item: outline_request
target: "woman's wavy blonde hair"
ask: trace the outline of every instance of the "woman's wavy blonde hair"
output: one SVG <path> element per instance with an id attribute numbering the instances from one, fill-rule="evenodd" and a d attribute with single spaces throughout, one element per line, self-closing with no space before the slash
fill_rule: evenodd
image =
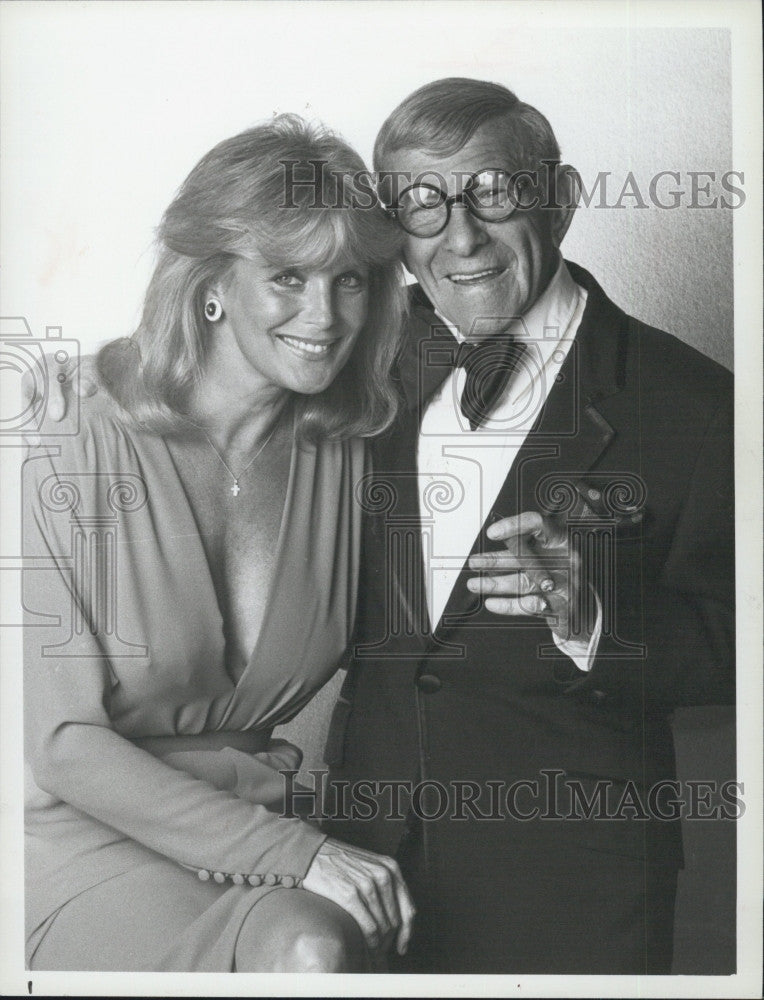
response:
<path id="1" fill-rule="evenodd" d="M 132 337 L 110 343 L 99 352 L 97 367 L 101 380 L 129 420 L 158 433 L 180 430 L 190 389 L 203 377 L 211 330 L 203 310 L 210 287 L 224 278 L 236 258 L 246 258 L 254 248 L 267 259 L 298 268 L 323 267 L 343 254 L 370 269 L 368 316 L 347 363 L 329 387 L 317 395 L 297 395 L 297 425 L 301 436 L 311 439 L 377 435 L 393 422 L 398 398 L 390 372 L 402 337 L 406 301 L 400 262 L 400 232 L 379 206 L 363 161 L 347 143 L 325 127 L 308 123 L 298 116 L 285 113 L 218 144 L 194 167 L 165 213 L 157 232 L 158 258 L 146 295 L 140 325 Z"/>

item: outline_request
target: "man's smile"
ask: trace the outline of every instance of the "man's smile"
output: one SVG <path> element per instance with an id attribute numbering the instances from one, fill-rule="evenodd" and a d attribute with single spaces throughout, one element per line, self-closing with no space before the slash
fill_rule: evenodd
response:
<path id="1" fill-rule="evenodd" d="M 455 284 L 462 285 L 470 285 L 481 284 L 491 280 L 497 277 L 505 272 L 505 268 L 494 267 L 471 272 L 455 272 L 447 275 L 448 279 Z"/>

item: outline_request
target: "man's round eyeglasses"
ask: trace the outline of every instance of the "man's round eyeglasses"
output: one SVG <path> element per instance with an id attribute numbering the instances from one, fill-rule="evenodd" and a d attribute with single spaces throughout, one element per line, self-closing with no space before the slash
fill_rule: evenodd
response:
<path id="1" fill-rule="evenodd" d="M 449 196 L 439 187 L 425 183 L 417 183 L 410 186 L 401 193 L 396 203 L 386 208 L 390 217 L 397 220 L 404 230 L 411 235 L 424 238 L 438 235 L 447 227 L 450 217 L 451 209 L 454 204 L 461 204 L 477 218 L 486 222 L 503 222 L 509 219 L 518 207 L 529 207 L 523 198 L 530 184 L 530 179 L 527 174 L 515 175 L 501 169 L 489 168 L 475 172 L 467 178 L 460 193 Z"/>

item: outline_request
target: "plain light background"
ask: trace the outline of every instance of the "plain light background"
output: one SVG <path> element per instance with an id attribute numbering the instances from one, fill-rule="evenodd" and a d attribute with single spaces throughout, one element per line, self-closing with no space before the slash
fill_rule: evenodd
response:
<path id="1" fill-rule="evenodd" d="M 362 5 L 339 2 L 322 4 L 69 3 L 8 5 L 1 16 L 7 37 L 2 70 L 2 314 L 25 315 L 35 335 L 54 324 L 88 351 L 101 341 L 133 331 L 152 264 L 152 232 L 178 185 L 199 157 L 217 141 L 281 110 L 321 119 L 341 132 L 369 161 L 376 130 L 398 101 L 422 83 L 443 76 L 475 76 L 502 82 L 548 115 L 567 160 L 579 169 L 589 190 L 600 171 L 609 171 L 607 203 L 616 202 L 631 170 L 650 207 L 637 209 L 634 198 L 624 197 L 621 208 L 580 208 L 563 249 L 596 275 L 615 301 L 644 320 L 667 329 L 732 367 L 732 210 L 690 208 L 690 171 L 712 171 L 711 195 L 719 192 L 719 177 L 731 168 L 730 34 L 728 30 L 631 27 L 561 27 L 552 4 L 542 22 L 525 26 L 522 5 L 499 3 Z M 666 177 L 658 188 L 665 203 L 673 187 L 685 192 L 682 207 L 670 211 L 649 202 L 649 180 L 660 171 L 679 171 L 679 184 Z"/>
<path id="2" fill-rule="evenodd" d="M 644 193 L 657 171 L 679 171 L 681 190 L 689 190 L 688 171 L 745 171 L 748 202 L 744 213 L 717 209 L 661 208 L 580 209 L 564 244 L 565 254 L 592 271 L 618 305 L 680 337 L 731 368 L 733 356 L 733 272 L 759 253 L 759 106 L 747 118 L 740 111 L 761 80 L 758 4 L 739 2 L 497 2 L 162 2 L 0 3 L 0 128 L 0 316 L 25 315 L 35 336 L 56 325 L 86 353 L 105 340 L 132 332 L 151 268 L 153 228 L 187 171 L 215 142 L 279 111 L 295 111 L 335 126 L 369 160 L 376 129 L 400 99 L 421 84 L 441 76 L 466 75 L 502 82 L 549 116 L 567 161 L 577 166 L 589 187 L 599 171 L 609 171 L 613 202 L 631 170 Z M 681 906 L 695 914 L 696 925 L 681 924 L 678 941 L 686 972 L 703 972 L 704 953 L 729 935 L 734 914 L 729 891 L 735 875 L 716 863 L 715 845 L 692 829 Z M 744 995 L 734 979 L 640 981 L 548 982 L 546 995 L 594 995 Z M 4 700 L 2 834 L 20 838 L 20 771 L 10 750 L 19 747 L 18 686 L 7 667 L 0 675 Z M 750 808 L 743 828 L 755 862 L 741 869 L 737 884 L 754 892 L 739 915 L 759 921 L 760 821 L 754 814 L 760 762 L 754 744 L 762 735 L 755 717 L 741 761 Z M 758 469 L 752 493 L 738 493 L 739 517 L 755 525 L 754 542 L 738 541 L 738 564 L 755 565 L 756 586 L 738 621 L 758 650 L 758 520 L 760 447 L 745 437 L 740 456 Z M 754 281 L 750 298 L 736 286 L 738 384 L 748 396 L 759 380 L 760 282 Z M 698 749 L 710 763 L 727 751 L 731 720 L 713 712 L 686 717 L 678 732 L 685 769 Z M 25 989 L 17 961 L 22 939 L 5 901 L 20 899 L 18 857 L 1 855 L 4 944 L 0 964 Z M 3 452 L 3 569 L 15 569 L 18 500 L 13 448 Z M 321 992 L 325 985 L 219 979 L 205 982 L 206 995 Z M 315 759 L 331 689 L 312 707 L 307 750 Z M 749 923 L 745 961 L 757 994 L 760 937 Z M 110 977 L 68 978 L 71 992 L 96 993 Z M 17 662 L 19 630 L 4 628 L 5 663 Z M 193 993 L 200 988 L 198 977 L 180 977 L 160 989 Z M 366 985 L 342 980 L 330 990 L 363 996 Z M 37 977 L 34 992 L 57 992 L 61 979 Z M 760 679 L 757 671 L 748 704 L 760 711 Z M 136 977 L 120 979 L 119 991 L 133 993 L 142 986 Z M 4 584 L 3 606 L 13 617 L 13 585 Z M 437 996 L 456 987 L 451 979 L 427 987 Z M 499 980 L 481 985 L 487 994 L 505 991 Z M 742 305 L 753 318 L 741 329 Z M 518 997 L 542 986 L 517 986 Z M 732 108 L 737 110 L 732 161 Z M 740 241 L 742 216 L 750 242 Z M 9 373 L 0 369 L 2 393 Z"/>

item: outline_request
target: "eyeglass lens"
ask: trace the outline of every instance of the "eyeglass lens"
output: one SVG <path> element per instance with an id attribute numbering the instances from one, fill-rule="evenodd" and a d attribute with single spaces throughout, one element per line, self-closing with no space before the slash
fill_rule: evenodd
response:
<path id="1" fill-rule="evenodd" d="M 404 228 L 414 234 L 428 235 L 433 234 L 445 228 L 451 204 L 457 201 L 463 202 L 477 217 L 487 221 L 500 221 L 508 217 L 518 205 L 518 193 L 511 174 L 498 170 L 484 170 L 473 174 L 466 182 L 461 193 L 449 198 L 443 190 L 430 184 L 413 185 L 402 193 L 397 210 L 398 217 Z"/>

